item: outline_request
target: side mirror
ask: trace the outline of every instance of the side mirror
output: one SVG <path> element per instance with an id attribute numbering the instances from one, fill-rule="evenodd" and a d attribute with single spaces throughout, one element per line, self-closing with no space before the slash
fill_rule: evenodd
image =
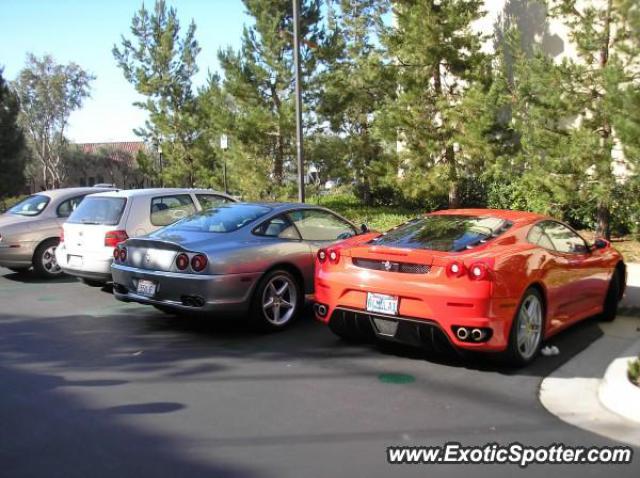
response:
<path id="1" fill-rule="evenodd" d="M 595 250 L 601 249 L 605 249 L 609 247 L 610 247 L 610 242 L 606 240 L 601 238 L 597 238 L 594 242 L 593 246 Z"/>
<path id="2" fill-rule="evenodd" d="M 361 234 L 365 234 L 365 233 L 369 232 L 369 229 L 367 225 L 363 223 L 360 227 L 360 232 Z"/>

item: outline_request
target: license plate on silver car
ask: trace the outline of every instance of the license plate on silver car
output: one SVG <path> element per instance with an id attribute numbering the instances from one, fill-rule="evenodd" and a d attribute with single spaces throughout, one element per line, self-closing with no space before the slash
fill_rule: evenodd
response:
<path id="1" fill-rule="evenodd" d="M 142 279 L 138 281 L 137 288 L 137 293 L 144 296 L 151 297 L 155 295 L 157 286 L 154 282 L 147 280 L 142 280 Z"/>
<path id="2" fill-rule="evenodd" d="M 398 297 L 383 294 L 371 293 L 367 293 L 367 302 L 366 307 L 366 311 L 391 315 L 397 315 L 398 305 Z"/>

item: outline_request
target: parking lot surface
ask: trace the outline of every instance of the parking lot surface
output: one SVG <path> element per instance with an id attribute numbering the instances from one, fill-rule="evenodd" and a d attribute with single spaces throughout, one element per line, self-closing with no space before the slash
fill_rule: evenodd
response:
<path id="1" fill-rule="evenodd" d="M 595 319 L 576 326 L 553 340 L 561 354 L 542 358 L 527 368 L 514 370 L 492 360 L 463 360 L 448 351 L 437 355 L 405 347 L 344 344 L 307 313 L 289 331 L 264 336 L 250 331 L 240 321 L 221 317 L 194 319 L 167 316 L 151 307 L 115 302 L 109 289 L 91 288 L 69 277 L 50 282 L 0 269 L 0 463 L 2 476 L 93 477 L 155 476 L 259 477 L 426 476 L 510 476 L 518 472 L 526 476 L 637 476 L 640 468 L 637 449 L 632 465 L 532 465 L 521 471 L 516 465 L 388 465 L 385 448 L 394 445 L 441 445 L 454 440 L 464 445 L 519 442 L 535 446 L 557 443 L 578 446 L 613 445 L 617 443 L 573 427 L 550 415 L 537 400 L 540 380 L 587 347 L 601 350 L 603 370 L 622 345 L 603 335 Z"/>

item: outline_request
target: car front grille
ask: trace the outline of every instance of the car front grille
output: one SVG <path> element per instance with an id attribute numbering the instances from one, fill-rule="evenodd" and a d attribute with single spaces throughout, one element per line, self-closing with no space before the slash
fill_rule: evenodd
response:
<path id="1" fill-rule="evenodd" d="M 425 264 L 405 263 L 357 258 L 353 258 L 352 261 L 355 266 L 368 269 L 391 272 L 395 272 L 413 274 L 425 274 L 430 272 L 431 267 Z"/>

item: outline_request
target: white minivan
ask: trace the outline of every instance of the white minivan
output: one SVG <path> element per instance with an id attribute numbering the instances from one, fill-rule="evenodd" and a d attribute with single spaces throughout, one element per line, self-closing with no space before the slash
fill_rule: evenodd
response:
<path id="1" fill-rule="evenodd" d="M 224 203 L 235 202 L 234 198 L 222 193 L 206 189 L 186 189 L 158 188 L 156 189 L 139 189 L 93 194 L 86 197 L 63 225 L 60 237 L 60 244 L 56 250 L 57 263 L 65 273 L 81 278 L 86 283 L 93 286 L 100 286 L 111 280 L 111 266 L 114 248 L 121 242 L 129 238 L 142 236 L 173 223 L 198 211 L 210 209 Z"/>

